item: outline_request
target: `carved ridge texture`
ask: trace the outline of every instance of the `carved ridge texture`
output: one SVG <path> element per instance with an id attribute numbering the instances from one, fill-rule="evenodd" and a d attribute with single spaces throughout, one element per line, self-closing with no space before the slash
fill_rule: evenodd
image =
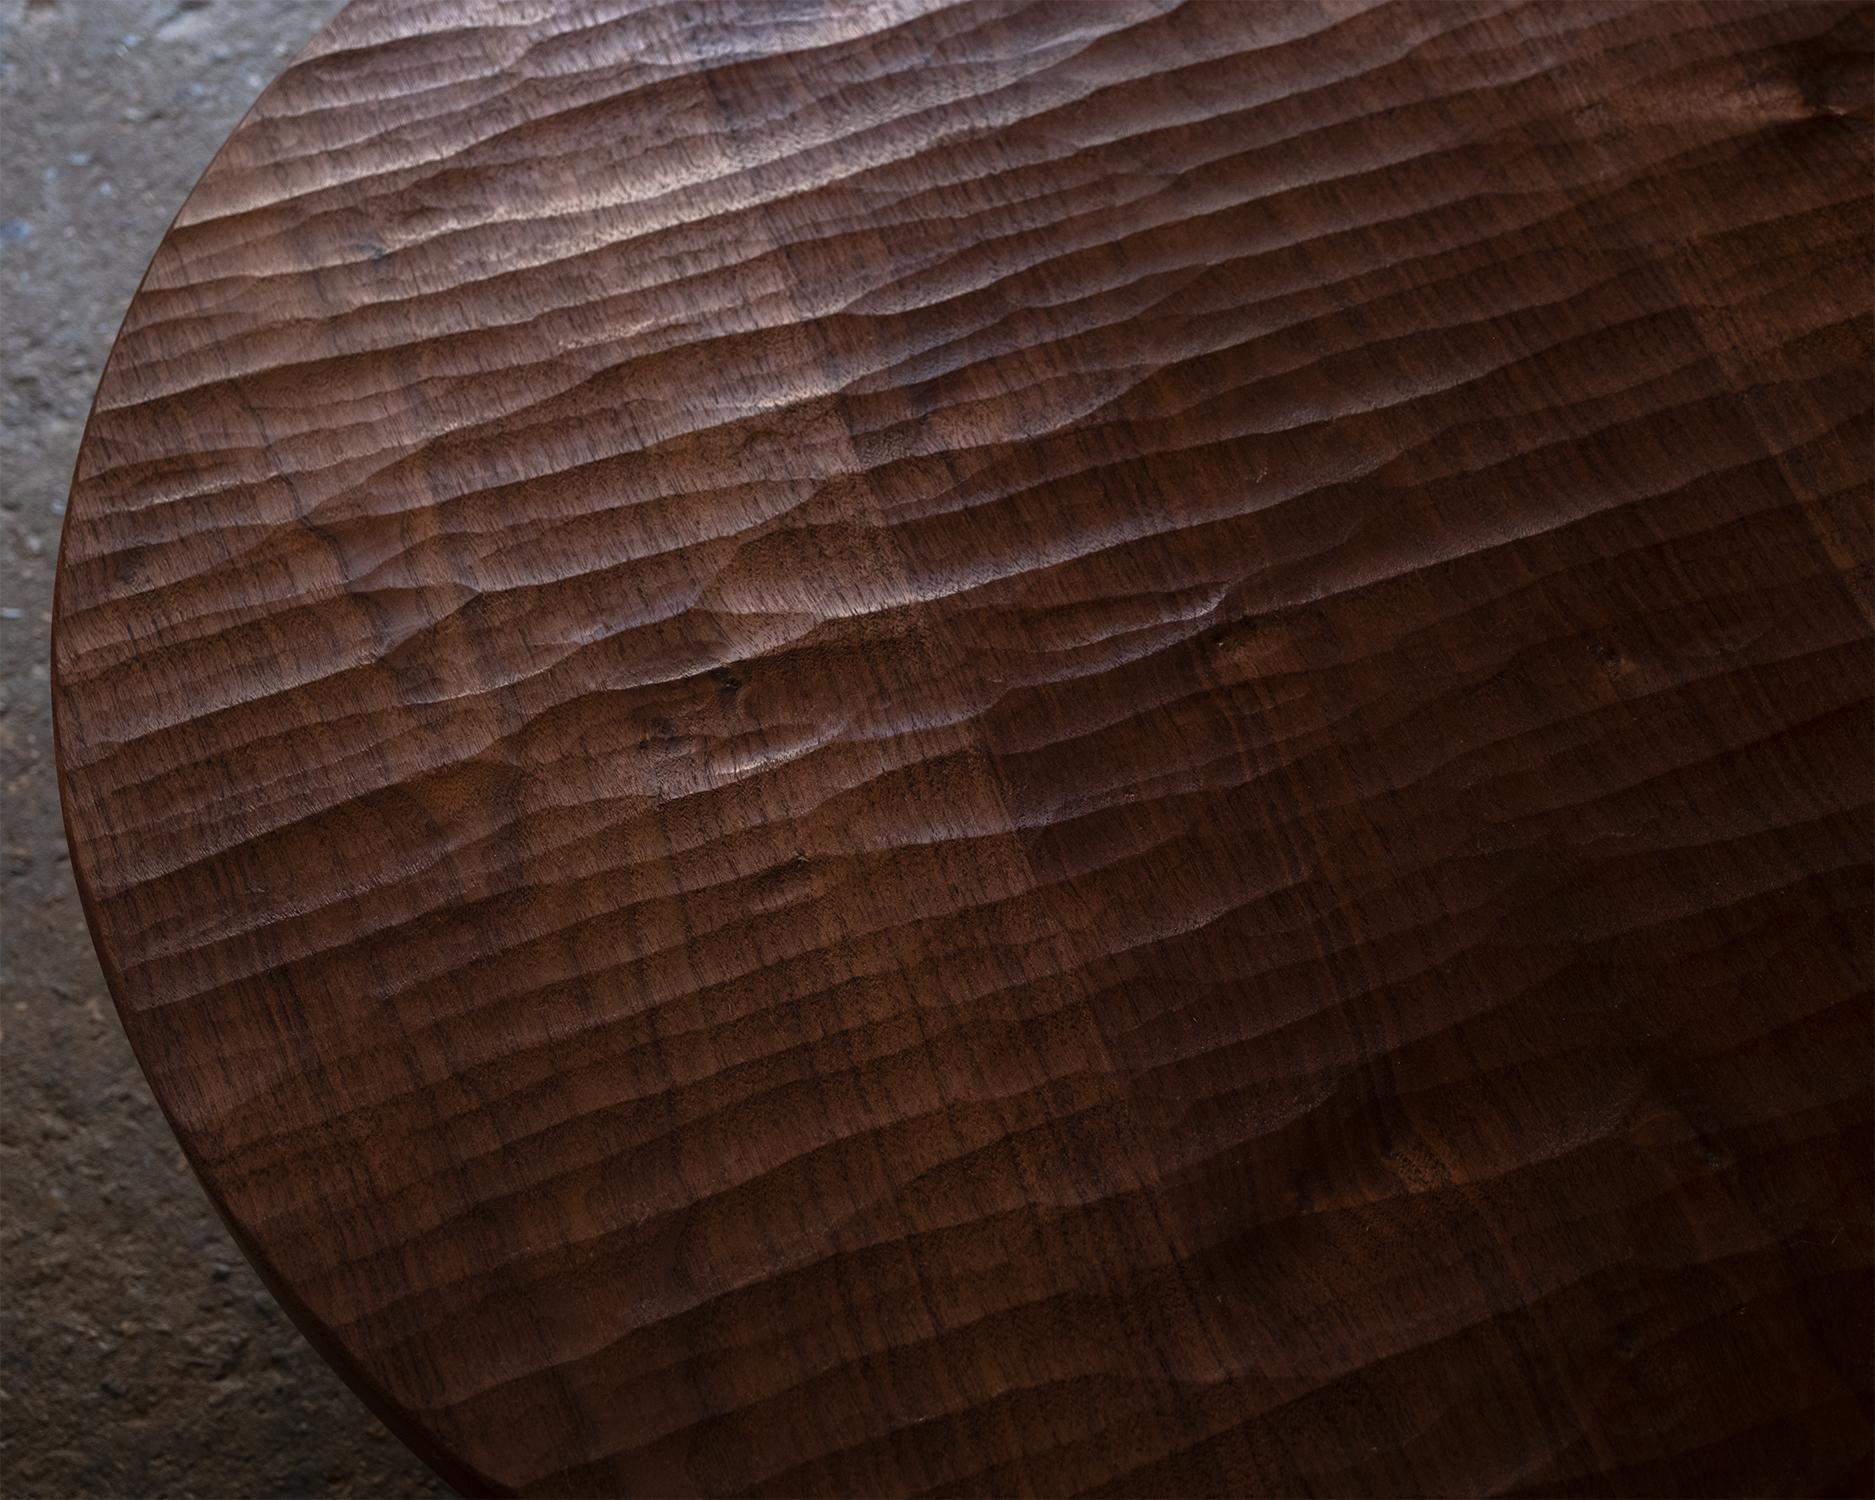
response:
<path id="1" fill-rule="evenodd" d="M 265 94 L 181 211 L 132 306 L 100 389 L 69 504 L 56 623 L 55 704 L 73 858 L 111 985 L 153 1087 L 228 1222 L 328 1356 L 438 1465 L 470 1489 L 568 1493 L 1867 1493 L 1871 1424 L 1870 11 L 1818 4 L 669 4 L 368 0 L 349 8 Z"/>

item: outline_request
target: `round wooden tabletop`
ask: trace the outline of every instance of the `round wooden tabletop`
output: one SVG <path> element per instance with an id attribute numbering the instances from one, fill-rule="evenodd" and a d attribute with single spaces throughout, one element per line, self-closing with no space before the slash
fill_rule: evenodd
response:
<path id="1" fill-rule="evenodd" d="M 1871 11 L 1864 5 L 826 4 L 371 0 L 350 7 L 264 95 L 181 210 L 127 316 L 80 453 L 61 559 L 54 686 L 69 840 L 101 959 L 151 1084 L 228 1225 L 312 1339 L 404 1436 L 465 1489 L 530 1493 L 1867 1493 L 1871 1434 Z"/>

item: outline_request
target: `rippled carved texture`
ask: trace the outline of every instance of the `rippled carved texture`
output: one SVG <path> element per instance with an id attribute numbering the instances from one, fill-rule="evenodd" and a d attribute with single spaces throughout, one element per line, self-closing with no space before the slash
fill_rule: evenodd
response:
<path id="1" fill-rule="evenodd" d="M 241 1238 L 348 1375 L 466 1485 L 569 1492 L 1810 1492 L 1867 1485 L 1870 1439 L 1870 12 L 1856 5 L 1683 6 L 623 6 L 356 4 L 269 90 L 186 205 L 128 315 L 80 460 L 65 543 L 55 656 L 74 858 L 127 1029 L 183 1142 Z"/>

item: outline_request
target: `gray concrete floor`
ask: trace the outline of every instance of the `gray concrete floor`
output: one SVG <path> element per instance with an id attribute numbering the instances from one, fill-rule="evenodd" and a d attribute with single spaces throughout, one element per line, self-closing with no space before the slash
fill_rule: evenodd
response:
<path id="1" fill-rule="evenodd" d="M 102 363 L 125 307 L 164 229 L 217 146 L 265 83 L 335 8 L 337 0 L 0 0 L 0 1485 L 5 1497 L 141 1496 L 431 1496 L 448 1492 L 374 1420 L 298 1336 L 230 1242 L 184 1163 L 133 1060 L 100 976 L 70 876 L 55 790 L 47 686 L 47 637 L 60 521 L 78 440 Z"/>

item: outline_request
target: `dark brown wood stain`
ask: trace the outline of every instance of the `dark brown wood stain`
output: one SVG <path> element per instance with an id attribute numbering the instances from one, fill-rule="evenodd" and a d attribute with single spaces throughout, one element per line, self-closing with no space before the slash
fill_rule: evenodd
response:
<path id="1" fill-rule="evenodd" d="M 54 690 L 73 861 L 122 1018 L 164 1109 L 235 1233 L 330 1359 L 459 1484 L 525 1493 L 1867 1494 L 1871 1443 L 1871 11 L 1823 4 L 562 6 L 366 1 L 350 7 L 266 93 L 185 205 L 128 314 L 79 459 L 61 561 Z"/>

